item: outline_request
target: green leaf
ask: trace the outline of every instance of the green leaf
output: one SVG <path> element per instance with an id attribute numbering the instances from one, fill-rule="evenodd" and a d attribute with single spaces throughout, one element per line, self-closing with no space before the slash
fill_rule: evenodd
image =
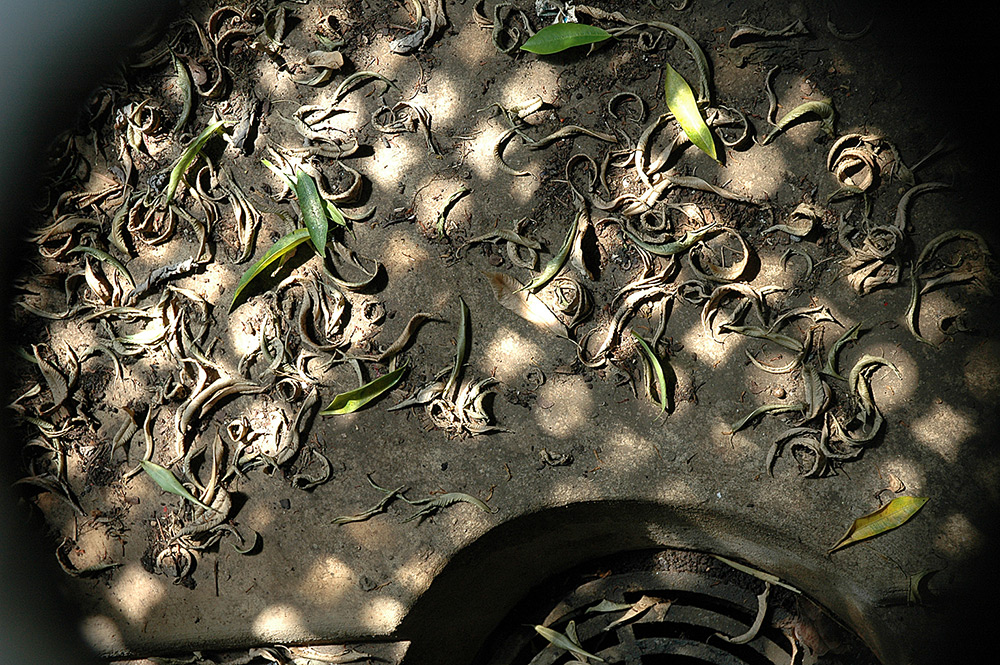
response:
<path id="1" fill-rule="evenodd" d="M 657 382 L 657 386 L 660 398 L 661 413 L 666 412 L 669 400 L 667 382 L 667 372 L 662 362 L 648 343 L 634 331 L 630 331 L 639 343 L 656 378 Z"/>
<path id="2" fill-rule="evenodd" d="M 872 513 L 855 520 L 847 532 L 829 551 L 829 554 L 837 550 L 897 528 L 913 517 L 928 500 L 927 498 L 903 496 L 896 498 Z"/>
<path id="3" fill-rule="evenodd" d="M 300 169 L 296 173 L 296 178 L 293 183 L 293 187 L 305 227 L 308 229 L 310 238 L 317 254 L 324 257 L 327 242 L 328 228 L 328 221 L 327 212 L 315 181 L 311 176 Z"/>
<path id="4" fill-rule="evenodd" d="M 666 72 L 665 83 L 666 102 L 668 107 L 689 139 L 699 148 L 707 154 L 714 160 L 718 161 L 714 139 L 698 107 L 693 93 L 688 83 L 669 63 L 665 63 Z"/>
<path id="5" fill-rule="evenodd" d="M 555 256 L 548 262 L 542 272 L 538 275 L 529 283 L 521 289 L 536 292 L 551 281 L 561 271 L 569 257 L 579 228 L 578 220 L 582 212 L 578 212 L 577 216 L 571 224 L 568 229 L 562 245 Z"/>
<path id="6" fill-rule="evenodd" d="M 775 403 L 762 405 L 740 420 L 732 425 L 730 429 L 726 434 L 733 434 L 739 431 L 745 427 L 756 418 L 766 413 L 803 412 L 809 406 L 801 401 L 794 403 Z"/>
<path id="7" fill-rule="evenodd" d="M 240 297 L 246 286 L 269 266 L 276 261 L 286 256 L 301 244 L 310 238 L 309 228 L 300 228 L 288 234 L 276 241 L 263 257 L 246 270 L 240 279 L 236 287 L 233 299 L 228 311 L 232 312 L 240 301 Z"/>
<path id="8" fill-rule="evenodd" d="M 543 28 L 525 42 L 520 48 L 525 51 L 543 55 L 553 54 L 573 47 L 600 42 L 612 38 L 608 32 L 598 27 L 577 23 L 557 23 Z"/>
<path id="9" fill-rule="evenodd" d="M 836 115 L 832 100 L 827 99 L 816 101 L 807 101 L 794 108 L 779 120 L 769 134 L 762 139 L 759 145 L 766 145 L 787 128 L 797 122 L 802 117 L 811 113 L 817 116 L 821 121 L 821 127 L 826 134 L 832 137 L 834 133 L 834 123 Z"/>
<path id="10" fill-rule="evenodd" d="M 69 254 L 80 253 L 85 253 L 115 268 L 125 279 L 131 288 L 135 289 L 135 282 L 129 270 L 117 259 L 106 252 L 90 246 L 84 245 L 79 245 L 69 250 Z"/>
<path id="11" fill-rule="evenodd" d="M 185 172 L 195 160 L 208 140 L 223 127 L 225 121 L 219 120 L 208 125 L 182 153 L 172 170 L 165 193 L 165 204 L 170 202 Z"/>
<path id="12" fill-rule="evenodd" d="M 140 460 L 141 467 L 157 485 L 163 490 L 181 497 L 190 502 L 198 506 L 207 510 L 215 510 L 202 502 L 191 494 L 176 477 L 171 470 L 146 460 Z"/>
<path id="13" fill-rule="evenodd" d="M 834 378 L 846 381 L 848 379 L 836 371 L 836 362 L 838 353 L 843 346 L 849 342 L 856 341 L 861 331 L 862 322 L 858 322 L 839 337 L 830 348 L 824 368 L 820 372 Z"/>
<path id="14" fill-rule="evenodd" d="M 404 365 L 356 389 L 336 395 L 329 405 L 319 415 L 342 415 L 355 412 L 373 400 L 390 390 L 397 384 L 408 367 Z"/>
<path id="15" fill-rule="evenodd" d="M 450 399 L 452 390 L 456 388 L 459 376 L 468 354 L 468 332 L 470 313 L 468 307 L 460 296 L 460 319 L 458 333 L 456 343 L 456 350 L 455 363 L 450 373 L 444 388 L 443 393 L 445 397 Z"/>

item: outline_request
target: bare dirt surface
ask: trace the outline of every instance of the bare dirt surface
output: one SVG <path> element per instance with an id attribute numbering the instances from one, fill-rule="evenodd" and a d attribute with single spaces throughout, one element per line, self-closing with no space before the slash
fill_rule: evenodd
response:
<path id="1" fill-rule="evenodd" d="M 54 145 L 13 310 L 21 381 L 9 399 L 25 443 L 20 486 L 39 514 L 93 647 L 108 657 L 319 643 L 412 642 L 407 662 L 427 662 L 433 612 L 447 605 L 457 644 L 434 647 L 443 663 L 469 655 L 520 596 L 552 571 L 530 568 L 533 555 L 566 556 L 563 568 L 621 549 L 666 545 L 718 552 L 766 568 L 825 604 L 853 627 L 885 663 L 918 662 L 940 645 L 937 617 L 958 611 L 987 545 L 997 501 L 996 400 L 1000 389 L 990 233 L 978 159 L 953 135 L 928 75 L 889 16 L 833 3 L 646 3 L 600 2 L 575 6 L 579 21 L 611 29 L 647 22 L 599 46 L 541 57 L 515 48 L 543 24 L 533 3 L 443 2 L 443 22 L 410 54 L 393 53 L 417 22 L 414 3 L 346 1 L 297 3 L 190 2 L 156 26 Z M 689 34 L 710 65 L 704 115 L 713 127 L 718 163 L 690 144 L 667 114 L 663 85 L 668 62 L 699 92 L 699 71 Z M 319 183 L 319 194 L 348 219 L 331 225 L 325 262 L 306 241 L 246 283 L 246 272 L 305 222 L 300 188 L 290 188 L 275 171 Z M 852 521 L 899 497 L 928 497 L 927 505 L 897 531 L 826 556 Z M 481 578 L 463 600 L 424 594 L 457 552 L 519 569 L 517 580 Z M 499 528 L 539 514 L 609 501 L 615 510 L 529 527 L 523 542 Z M 354 413 L 321 415 L 335 397 L 402 376 Z M 138 464 L 143 457 L 172 472 L 208 509 L 166 491 Z M 175 168 L 197 135 L 222 120 L 186 170 Z M 817 105 L 769 140 L 773 122 L 807 101 Z M 607 533 L 633 523 L 632 536 L 587 540 L 588 524 Z M 556 276 L 530 300 L 518 288 L 540 275 Z M 356 647 L 391 660 L 402 658 L 402 645 Z M 933 569 L 924 597 L 906 596 L 907 585 Z M 785 407 L 742 420 L 764 404 Z M 473 598 L 506 598 L 484 609 Z"/>

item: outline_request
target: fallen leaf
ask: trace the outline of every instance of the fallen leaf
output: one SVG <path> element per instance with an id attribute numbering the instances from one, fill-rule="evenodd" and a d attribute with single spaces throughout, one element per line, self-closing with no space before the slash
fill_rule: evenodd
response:
<path id="1" fill-rule="evenodd" d="M 240 301 L 240 297 L 247 285 L 275 261 L 285 258 L 301 244 L 310 238 L 310 234 L 308 228 L 300 228 L 282 237 L 272 245 L 261 259 L 248 268 L 241 277 L 236 287 L 229 311 L 232 312 Z"/>
<path id="2" fill-rule="evenodd" d="M 827 553 L 831 553 L 840 549 L 899 527 L 914 516 L 928 500 L 927 498 L 904 496 L 894 499 L 871 514 L 856 519 L 847 532 Z"/>
<path id="3" fill-rule="evenodd" d="M 562 633 L 547 627 L 540 625 L 534 627 L 537 633 L 550 642 L 553 646 L 563 649 L 583 658 L 591 658 L 601 662 L 607 662 L 602 658 L 586 651 L 576 638 L 575 622 L 571 620 L 567 626 L 567 634 Z"/>
<path id="4" fill-rule="evenodd" d="M 329 405 L 319 415 L 341 415 L 355 412 L 370 402 L 394 387 L 400 380 L 404 372 L 409 368 L 406 364 L 395 370 L 375 379 L 356 389 L 336 395 Z"/>
<path id="5" fill-rule="evenodd" d="M 552 54 L 578 46 L 600 42 L 612 38 L 608 32 L 598 27 L 579 23 L 558 23 L 544 27 L 527 40 L 520 48 L 522 50 L 542 55 Z"/>
<path id="6" fill-rule="evenodd" d="M 489 280 L 497 300 L 501 305 L 531 323 L 562 337 L 568 337 L 569 333 L 566 327 L 538 297 L 526 290 L 522 284 L 515 279 L 503 273 L 491 272 L 484 273 Z"/>
<path id="7" fill-rule="evenodd" d="M 190 502 L 206 510 L 215 510 L 192 495 L 176 477 L 171 470 L 147 460 L 140 460 L 141 467 L 153 481 L 163 490 L 181 497 Z"/>
<path id="8" fill-rule="evenodd" d="M 689 139 L 699 148 L 714 160 L 718 161 L 714 138 L 703 117 L 690 87 L 685 79 L 668 63 L 664 63 L 665 71 L 665 86 L 666 102 L 668 107 Z"/>

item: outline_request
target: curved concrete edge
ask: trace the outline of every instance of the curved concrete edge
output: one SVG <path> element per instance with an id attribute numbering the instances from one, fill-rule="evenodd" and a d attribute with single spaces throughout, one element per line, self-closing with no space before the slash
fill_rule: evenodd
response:
<path id="1" fill-rule="evenodd" d="M 856 581 L 852 569 L 843 568 L 797 538 L 790 538 L 761 523 L 747 520 L 745 515 L 643 501 L 589 501 L 553 507 L 526 514 L 497 526 L 458 551 L 411 609 L 395 634 L 413 641 L 405 663 L 468 664 L 491 630 L 534 587 L 558 573 L 592 559 L 615 553 L 648 548 L 671 548 L 701 551 L 741 560 L 761 570 L 773 574 L 804 592 L 856 632 L 886 665 L 896 665 L 920 660 L 910 636 L 898 635 L 877 604 L 877 599 Z M 451 636 L 462 636 L 444 643 L 440 638 L 443 625 Z"/>

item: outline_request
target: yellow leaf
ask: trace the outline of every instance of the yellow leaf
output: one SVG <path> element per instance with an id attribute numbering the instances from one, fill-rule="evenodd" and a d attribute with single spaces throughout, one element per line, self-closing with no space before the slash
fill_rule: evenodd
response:
<path id="1" fill-rule="evenodd" d="M 871 514 L 856 519 L 845 535 L 829 550 L 830 553 L 858 542 L 881 534 L 887 531 L 897 528 L 914 516 L 929 498 L 902 496 L 894 499 Z"/>
<path id="2" fill-rule="evenodd" d="M 666 72 L 665 81 L 666 102 L 668 107 L 691 142 L 707 154 L 714 160 L 718 161 L 714 140 L 711 132 L 701 114 L 689 84 L 669 63 L 665 63 Z"/>

